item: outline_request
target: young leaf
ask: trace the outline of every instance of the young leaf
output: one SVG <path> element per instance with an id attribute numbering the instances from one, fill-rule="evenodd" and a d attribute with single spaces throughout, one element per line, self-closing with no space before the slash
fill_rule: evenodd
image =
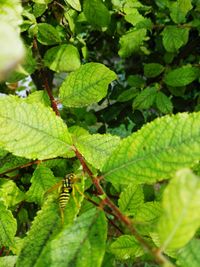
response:
<path id="1" fill-rule="evenodd" d="M 169 178 L 174 172 L 182 167 L 188 167 L 194 164 L 200 158 L 200 149 L 199 142 L 200 134 L 199 130 L 200 126 L 200 112 L 191 114 L 183 113 L 172 116 L 167 116 L 156 119 L 152 122 L 144 126 L 142 129 L 123 140 L 108 159 L 103 167 L 105 179 L 117 184 L 128 184 L 133 182 L 140 183 L 153 183 L 156 181 Z"/>
<path id="2" fill-rule="evenodd" d="M 126 235 L 122 235 L 114 242 L 112 244 L 110 248 L 111 253 L 113 253 L 118 259 L 125 260 L 132 258 L 138 257 L 144 254 L 144 252 L 142 248 L 134 236 Z"/>
<path id="3" fill-rule="evenodd" d="M 24 240 L 23 246 L 17 260 L 16 267 L 20 267 L 24 266 L 29 267 L 37 266 L 37 262 L 42 252 L 45 248 L 47 244 L 52 238 L 54 232 L 61 224 L 61 220 L 58 214 L 58 203 L 53 203 L 47 202 L 46 202 L 41 211 L 39 211 L 26 238 Z"/>
<path id="4" fill-rule="evenodd" d="M 72 45 L 63 44 L 63 45 L 58 46 L 48 49 L 44 56 L 44 64 L 52 70 L 58 72 L 68 72 L 73 71 L 79 68 L 81 64 L 80 59 L 79 53 L 76 47 Z"/>
<path id="5" fill-rule="evenodd" d="M 191 83 L 196 79 L 198 78 L 200 73 L 198 68 L 197 67 L 193 67 L 189 65 L 188 65 L 186 66 L 185 66 L 172 70 L 165 75 L 164 81 L 167 85 L 175 87 L 179 87 L 187 85 Z"/>
<path id="6" fill-rule="evenodd" d="M 145 39 L 146 35 L 146 29 L 141 29 L 135 30 L 135 29 L 128 32 L 120 38 L 120 47 L 121 47 L 118 53 L 123 58 L 125 58 L 129 56 L 134 53 L 139 51 L 142 44 Z"/>
<path id="7" fill-rule="evenodd" d="M 170 15 L 173 21 L 178 24 L 180 23 L 184 23 L 186 19 L 185 18 L 185 17 L 187 14 L 192 8 L 191 0 L 179 0 L 175 2 L 171 2 L 169 6 L 170 11 Z"/>
<path id="8" fill-rule="evenodd" d="M 0 215 L 1 213 L 0 220 L 0 246 L 6 246 L 11 247 L 9 246 L 13 245 L 14 239 L 14 237 L 16 233 L 17 227 L 17 223 L 10 210 L 7 209 L 3 201 L 1 199 L 0 201 Z"/>
<path id="9" fill-rule="evenodd" d="M 168 249 L 177 249 L 183 247 L 194 235 L 196 231 L 200 225 L 200 214 L 196 212 L 199 208 L 200 202 L 200 182 L 199 177 L 195 176 L 189 169 L 182 169 L 176 173 L 175 178 L 171 180 L 164 192 L 163 199 L 163 208 L 164 212 L 162 217 L 160 219 L 158 226 L 159 235 L 163 250 Z"/>
<path id="10" fill-rule="evenodd" d="M 200 261 L 200 253 L 199 255 L 200 247 L 200 240 L 198 239 L 192 239 L 187 245 L 178 251 L 177 256 L 177 262 L 178 266 L 185 267 L 199 267 Z"/>
<path id="11" fill-rule="evenodd" d="M 40 104 L 27 104 L 22 100 L 11 96 L 0 98 L 0 145 L 9 151 L 16 155 L 28 158 L 34 159 L 38 158 L 39 159 L 51 158 L 66 155 L 71 143 L 71 138 L 68 132 L 67 127 L 64 123 L 51 109 Z"/>
<path id="12" fill-rule="evenodd" d="M 173 105 L 171 101 L 164 93 L 160 92 L 158 92 L 156 96 L 155 102 L 157 107 L 161 112 L 165 114 L 170 113 L 172 113 L 173 109 Z"/>
<path id="13" fill-rule="evenodd" d="M 63 267 L 73 265 L 73 267 L 91 266 L 100 267 L 102 262 L 105 250 L 106 242 L 107 227 L 105 217 L 103 213 L 99 210 L 91 209 L 77 218 L 73 226 L 63 229 L 50 244 L 46 249 L 39 259 L 38 264 L 34 267 L 45 266 L 58 267 Z"/>
<path id="14" fill-rule="evenodd" d="M 42 205 L 44 198 L 44 193 L 49 189 L 55 184 L 58 182 L 59 182 L 59 180 L 55 178 L 52 171 L 48 168 L 41 164 L 37 166 L 37 167 L 35 170 L 31 179 L 31 186 L 28 191 L 27 194 L 27 201 L 32 202 L 34 202 L 40 205 Z"/>
<path id="15" fill-rule="evenodd" d="M 163 65 L 162 65 L 158 63 L 151 63 L 147 64 L 144 64 L 144 75 L 149 78 L 152 78 L 157 76 L 161 74 L 164 70 L 164 69 Z"/>
<path id="16" fill-rule="evenodd" d="M 51 24 L 43 23 L 39 23 L 38 25 L 37 23 L 38 29 L 37 39 L 41 44 L 46 45 L 53 45 L 58 43 L 61 42 L 60 36 L 59 35 L 57 31 Z"/>
<path id="17" fill-rule="evenodd" d="M 133 109 L 147 109 L 151 107 L 154 102 L 157 93 L 157 89 L 154 87 L 147 87 L 149 88 L 145 88 L 133 101 Z"/>
<path id="18" fill-rule="evenodd" d="M 182 28 L 175 26 L 166 26 L 162 33 L 163 37 L 163 44 L 167 52 L 177 52 L 179 48 L 180 48 L 188 42 L 189 31 L 190 30 L 186 28 Z"/>
<path id="19" fill-rule="evenodd" d="M 108 26 L 110 22 L 110 14 L 107 8 L 102 2 L 101 0 L 84 0 L 83 5 L 83 11 L 88 22 L 94 26 L 101 27 L 108 27 Z"/>
<path id="20" fill-rule="evenodd" d="M 63 0 L 67 3 L 73 8 L 78 11 L 81 11 L 81 5 L 79 0 Z"/>
<path id="21" fill-rule="evenodd" d="M 85 135 L 76 139 L 75 144 L 75 145 L 88 162 L 98 169 L 102 168 L 105 162 L 119 143 L 120 142 L 120 138 L 116 136 L 113 136 L 109 134 L 103 134 L 105 135 L 99 134 L 95 134 L 91 135 Z"/>
<path id="22" fill-rule="evenodd" d="M 0 179 L 0 194 L 1 198 L 8 207 L 13 207 L 17 204 L 25 199 L 25 195 L 16 185 L 13 181 L 6 179 Z"/>
<path id="23" fill-rule="evenodd" d="M 87 63 L 74 72 L 69 75 L 66 79 L 61 86 L 60 91 L 60 95 L 61 101 L 65 106 L 70 107 L 81 107 L 86 106 L 99 101 L 106 96 L 108 84 L 116 78 L 116 74 L 110 70 L 102 64 L 98 63 Z"/>
<path id="24" fill-rule="evenodd" d="M 144 196 L 142 188 L 140 185 L 130 185 L 124 190 L 123 190 L 121 194 L 118 202 L 120 210 L 125 214 L 128 215 L 135 215 L 140 205 L 142 205 L 144 201 Z"/>
<path id="25" fill-rule="evenodd" d="M 17 256 L 3 256 L 5 257 L 0 257 L 0 266 L 3 267 L 14 267 L 17 259 Z"/>

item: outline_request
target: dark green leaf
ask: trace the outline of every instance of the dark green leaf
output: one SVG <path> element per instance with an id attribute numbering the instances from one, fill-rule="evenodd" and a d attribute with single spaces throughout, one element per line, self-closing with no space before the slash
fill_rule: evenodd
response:
<path id="1" fill-rule="evenodd" d="M 157 93 L 157 89 L 154 87 L 148 87 L 150 88 L 145 88 L 133 101 L 133 109 L 146 109 L 150 108 L 153 104 Z"/>
<path id="2" fill-rule="evenodd" d="M 188 65 L 175 69 L 176 70 L 172 70 L 165 75 L 164 81 L 167 85 L 175 87 L 188 85 L 189 84 L 199 77 L 199 75 L 200 73 L 198 68 Z"/>
<path id="3" fill-rule="evenodd" d="M 173 105 L 171 101 L 164 93 L 160 92 L 158 92 L 156 96 L 155 102 L 157 107 L 161 112 L 165 114 L 170 113 L 172 113 L 173 109 Z"/>
<path id="4" fill-rule="evenodd" d="M 41 44 L 46 45 L 53 45 L 59 43 L 61 40 L 58 31 L 50 24 L 44 23 L 40 23 L 36 26 L 38 26 L 38 30 L 37 39 Z"/>
<path id="5" fill-rule="evenodd" d="M 164 70 L 164 69 L 163 65 L 162 65 L 158 63 L 150 63 L 148 64 L 144 64 L 144 75 L 149 78 L 155 77 L 161 74 Z"/>

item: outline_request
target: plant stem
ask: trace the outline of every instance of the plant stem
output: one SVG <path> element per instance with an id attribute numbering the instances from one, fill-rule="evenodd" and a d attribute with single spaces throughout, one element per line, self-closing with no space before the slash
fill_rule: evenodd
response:
<path id="1" fill-rule="evenodd" d="M 158 253 L 159 250 L 156 249 L 151 247 L 147 241 L 139 234 L 133 225 L 131 219 L 122 213 L 119 209 L 108 197 L 103 189 L 100 184 L 100 179 L 101 181 L 102 177 L 94 177 L 92 172 L 87 165 L 83 157 L 79 151 L 75 148 L 74 150 L 76 155 L 80 162 L 83 168 L 83 171 L 89 175 L 92 180 L 93 183 L 97 190 L 99 195 L 103 195 L 104 196 L 103 201 L 104 205 L 107 205 L 111 209 L 113 213 L 120 222 L 127 226 L 132 235 L 133 235 L 146 251 L 148 251 L 155 259 L 157 263 L 162 264 L 162 265 L 167 263 L 170 264 L 168 260 L 162 253 Z"/>
<path id="2" fill-rule="evenodd" d="M 52 109 L 53 109 L 57 116 L 60 116 L 60 113 L 57 106 L 56 101 L 53 96 L 52 91 L 52 89 L 51 89 L 47 78 L 46 71 L 43 65 L 42 58 L 40 54 L 39 48 L 38 47 L 37 40 L 34 36 L 33 43 L 33 48 L 37 56 L 36 58 L 38 59 L 39 63 L 42 67 L 41 66 L 40 73 L 42 78 L 43 86 L 47 93 L 49 97 L 51 104 Z"/>

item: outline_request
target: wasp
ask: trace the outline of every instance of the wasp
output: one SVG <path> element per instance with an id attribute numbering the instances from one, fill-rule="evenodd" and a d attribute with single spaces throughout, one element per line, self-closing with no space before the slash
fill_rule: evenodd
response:
<path id="1" fill-rule="evenodd" d="M 73 191 L 73 187 L 74 183 L 80 180 L 80 179 L 77 178 L 75 174 L 71 173 L 72 174 L 67 174 L 62 180 L 62 181 L 56 184 L 48 190 L 45 194 L 45 195 L 51 192 L 57 188 L 59 188 L 58 192 L 59 194 L 58 199 L 60 211 L 62 223 L 64 223 L 64 212 L 71 195 L 72 194 L 73 194 L 74 200 L 76 203 L 75 194 Z M 79 190 L 77 191 L 81 194 L 82 194 Z"/>

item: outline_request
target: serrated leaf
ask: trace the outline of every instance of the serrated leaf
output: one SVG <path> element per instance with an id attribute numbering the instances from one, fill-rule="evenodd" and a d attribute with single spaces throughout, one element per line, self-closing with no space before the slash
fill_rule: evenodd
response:
<path id="1" fill-rule="evenodd" d="M 120 138 L 116 136 L 113 136 L 109 134 L 95 134 L 91 135 L 85 135 L 76 139 L 75 144 L 77 148 L 88 162 L 94 166 L 96 168 L 101 170 L 105 162 L 119 143 L 120 142 Z"/>
<path id="2" fill-rule="evenodd" d="M 63 0 L 76 10 L 79 11 L 81 11 L 81 5 L 79 0 Z"/>
<path id="3" fill-rule="evenodd" d="M 98 63 L 87 63 L 74 72 L 69 75 L 66 79 L 61 86 L 60 91 L 60 95 L 61 101 L 65 106 L 70 107 L 81 107 L 86 106 L 99 101 L 106 96 L 108 84 L 116 78 L 116 74 L 102 64 Z"/>
<path id="4" fill-rule="evenodd" d="M 7 209 L 3 201 L 0 200 L 0 246 L 6 246 L 10 247 L 13 243 L 14 241 L 14 237 L 16 233 L 17 227 L 17 223 L 14 217 L 13 216 L 11 211 Z"/>
<path id="5" fill-rule="evenodd" d="M 146 34 L 146 29 L 141 29 L 135 30 L 135 29 L 128 32 L 120 38 L 120 46 L 119 55 L 123 58 L 125 58 L 136 52 L 140 51 L 140 48 L 145 40 Z"/>
<path id="6" fill-rule="evenodd" d="M 17 260 L 16 267 L 20 267 L 24 266 L 29 267 L 37 266 L 37 263 L 38 259 L 47 245 L 47 243 L 51 240 L 54 233 L 61 225 L 61 222 L 58 211 L 58 203 L 54 203 L 50 201 L 46 202 L 41 211 L 38 212 L 36 217 L 33 222 L 32 226 L 27 236 L 24 240 L 24 242 L 20 253 Z"/>
<path id="7" fill-rule="evenodd" d="M 174 172 L 182 167 L 187 167 L 192 166 L 195 162 L 199 160 L 200 154 L 200 147 L 199 143 L 200 133 L 199 128 L 200 130 L 200 112 L 191 114 L 183 113 L 177 114 L 173 116 L 167 116 L 155 119 L 154 121 L 142 127 L 142 129 L 123 140 L 108 159 L 103 167 L 104 176 L 106 180 L 110 181 L 117 184 L 142 183 L 153 183 L 156 181 L 169 178 Z"/>
<path id="8" fill-rule="evenodd" d="M 153 104 L 157 93 L 157 89 L 154 87 L 150 87 L 146 88 L 139 94 L 138 95 L 133 101 L 133 109 L 146 109 L 150 108 Z"/>
<path id="9" fill-rule="evenodd" d="M 143 77 L 139 75 L 130 75 L 127 80 L 128 84 L 133 87 L 140 88 L 140 89 L 144 87 L 145 83 L 145 81 Z"/>
<path id="10" fill-rule="evenodd" d="M 200 253 L 199 255 L 200 247 L 200 240 L 198 239 L 192 239 L 187 245 L 178 251 L 177 256 L 177 262 L 178 266 L 185 267 L 199 267 L 200 261 Z"/>
<path id="11" fill-rule="evenodd" d="M 173 109 L 173 105 L 171 101 L 164 93 L 160 92 L 158 92 L 156 96 L 155 102 L 157 107 L 161 112 L 165 114 L 170 113 L 172 113 Z"/>
<path id="12" fill-rule="evenodd" d="M 192 8 L 191 0 L 179 0 L 175 2 L 171 2 L 169 6 L 170 11 L 170 15 L 172 19 L 175 23 L 184 23 L 186 20 L 186 18 L 185 18 L 187 14 Z"/>
<path id="13" fill-rule="evenodd" d="M 107 8 L 102 2 L 101 0 L 84 0 L 83 5 L 83 11 L 88 22 L 94 26 L 101 27 L 108 27 L 108 26 L 110 22 L 110 14 Z"/>
<path id="14" fill-rule="evenodd" d="M 6 179 L 0 179 L 0 200 L 2 200 L 7 207 L 13 207 L 17 204 L 25 199 L 25 195 L 17 186 L 13 181 Z"/>
<path id="15" fill-rule="evenodd" d="M 135 217 L 135 221 L 139 222 L 140 224 L 141 222 L 144 223 L 153 224 L 157 222 L 158 218 L 161 216 L 162 212 L 162 208 L 159 202 L 154 201 L 152 202 L 147 202 L 142 204 L 137 210 Z"/>
<path id="16" fill-rule="evenodd" d="M 144 64 L 144 74 L 146 77 L 151 78 L 155 77 L 161 74 L 164 70 L 164 66 L 158 63 L 147 63 L 149 64 Z"/>
<path id="17" fill-rule="evenodd" d="M 37 38 L 37 39 L 41 44 L 46 45 L 52 45 L 57 44 L 62 41 L 61 40 L 57 30 L 50 24 L 44 23 L 41 23 L 37 24 L 38 29 Z"/>
<path id="18" fill-rule="evenodd" d="M 189 29 L 185 28 L 181 28 L 176 26 L 166 26 L 162 33 L 163 37 L 163 44 L 166 50 L 167 51 L 173 53 L 173 52 L 177 52 L 179 48 L 180 48 L 188 42 L 189 33 Z"/>
<path id="19" fill-rule="evenodd" d="M 11 96 L 0 98 L 0 122 L 1 126 L 0 131 L 0 145 L 9 151 L 18 156 L 34 159 L 38 158 L 39 159 L 51 158 L 66 155 L 69 150 L 69 146 L 71 143 L 71 138 L 68 132 L 67 127 L 64 123 L 51 109 L 40 104 L 27 104 L 22 100 Z"/>
<path id="20" fill-rule="evenodd" d="M 185 66 L 172 70 L 165 75 L 164 81 L 167 85 L 175 87 L 179 87 L 187 85 L 191 83 L 196 79 L 198 78 L 200 73 L 198 68 L 197 67 L 193 67 L 189 65 L 188 65 L 186 66 Z"/>
<path id="21" fill-rule="evenodd" d="M 127 215 L 135 215 L 135 214 L 139 207 L 144 201 L 144 196 L 142 188 L 140 185 L 130 185 L 124 190 L 123 190 L 118 201 L 119 207 L 122 212 Z"/>
<path id="22" fill-rule="evenodd" d="M 177 249 L 183 247 L 194 235 L 196 231 L 200 225 L 200 214 L 196 212 L 199 208 L 200 202 L 200 182 L 199 178 L 193 174 L 191 170 L 187 169 L 182 169 L 176 173 L 176 177 L 172 179 L 167 187 L 164 192 L 163 197 L 163 215 L 160 219 L 158 226 L 159 235 L 163 250 L 168 249 Z"/>
<path id="23" fill-rule="evenodd" d="M 37 167 L 35 170 L 31 179 L 31 186 L 28 191 L 27 194 L 27 201 L 32 202 L 34 202 L 40 205 L 42 205 L 44 198 L 44 193 L 51 187 L 58 182 L 59 182 L 59 180 L 55 178 L 53 172 L 48 168 L 41 164 L 37 166 Z"/>
<path id="24" fill-rule="evenodd" d="M 80 56 L 78 51 L 76 47 L 72 45 L 69 45 L 66 44 L 62 45 L 51 48 L 48 50 L 47 51 L 44 56 L 44 64 L 52 70 L 58 72 L 68 72 L 73 71 L 79 68 L 81 64 L 80 60 Z"/>
<path id="25" fill-rule="evenodd" d="M 55 267 L 64 267 L 73 265 L 73 267 L 82 267 L 91 266 L 100 267 L 102 262 L 105 250 L 106 242 L 107 227 L 105 217 L 103 213 L 99 210 L 91 209 L 78 217 L 73 226 L 66 228 L 58 235 L 56 237 L 46 249 L 43 255 L 39 259 L 38 263 L 36 267 L 48 266 Z"/>
<path id="26" fill-rule="evenodd" d="M 118 259 L 125 260 L 132 258 L 138 257 L 144 254 L 143 249 L 135 238 L 134 236 L 126 235 L 122 235 L 114 242 L 112 244 L 110 248 L 111 253 L 113 253 Z"/>
<path id="27" fill-rule="evenodd" d="M 0 266 L 3 267 L 14 267 L 17 259 L 17 256 L 3 256 L 5 257 L 0 257 Z"/>

